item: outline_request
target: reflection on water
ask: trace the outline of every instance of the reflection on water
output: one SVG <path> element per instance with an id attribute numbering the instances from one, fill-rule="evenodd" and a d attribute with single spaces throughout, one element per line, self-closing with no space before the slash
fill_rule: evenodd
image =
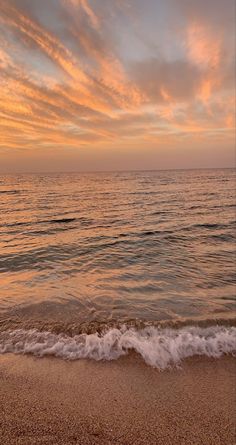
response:
<path id="1" fill-rule="evenodd" d="M 80 322 L 139 319 L 152 321 L 204 316 L 231 313 L 235 307 L 234 285 L 235 273 L 234 239 L 235 235 L 235 170 L 198 170 L 184 171 L 78 174 L 57 174 L 4 176 L 0 177 L 0 317 L 15 316 L 22 318 L 52 319 L 61 321 L 75 320 Z"/>

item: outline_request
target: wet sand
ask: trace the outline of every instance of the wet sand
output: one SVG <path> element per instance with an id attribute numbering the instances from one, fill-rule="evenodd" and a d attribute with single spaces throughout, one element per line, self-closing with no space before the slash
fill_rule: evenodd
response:
<path id="1" fill-rule="evenodd" d="M 236 423 L 236 360 L 232 357 L 225 357 L 218 360 L 203 358 L 195 358 L 184 362 L 181 369 L 161 372 L 146 365 L 138 356 L 134 355 L 112 362 L 103 363 L 85 360 L 69 362 L 53 358 L 37 358 L 7 354 L 0 357 L 0 444 L 31 445 L 35 444 L 60 445 L 64 444 L 139 445 L 234 445 L 236 441 L 235 431 Z"/>

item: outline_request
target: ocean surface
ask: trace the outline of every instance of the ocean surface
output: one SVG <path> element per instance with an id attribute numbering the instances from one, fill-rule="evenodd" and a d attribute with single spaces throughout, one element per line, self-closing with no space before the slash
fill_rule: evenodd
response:
<path id="1" fill-rule="evenodd" d="M 0 176 L 0 352 L 33 353 L 39 355 L 49 354 L 67 358 L 89 357 L 99 359 L 116 358 L 132 349 L 140 353 L 148 363 L 161 368 L 186 356 L 197 354 L 216 356 L 236 350 L 236 307 L 235 284 L 236 279 L 235 234 L 235 186 L 236 172 L 232 169 L 218 170 L 161 171 L 105 173 L 33 174 Z"/>

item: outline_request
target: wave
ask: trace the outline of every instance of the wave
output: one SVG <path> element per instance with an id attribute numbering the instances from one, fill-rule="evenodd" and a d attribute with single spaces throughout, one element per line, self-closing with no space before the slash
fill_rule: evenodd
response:
<path id="1" fill-rule="evenodd" d="M 196 356 L 204 356 L 218 358 L 225 354 L 229 354 L 236 355 L 236 327 L 212 326 L 205 328 L 194 326 L 188 326 L 181 329 L 161 329 L 151 326 L 139 330 L 125 326 L 119 328 L 112 328 L 103 333 L 83 334 L 72 336 L 44 331 L 19 329 L 11 331 L 4 331 L 0 333 L 0 354 L 8 353 L 21 354 L 31 354 L 38 357 L 53 356 L 69 360 L 87 359 L 102 360 L 115 360 L 122 356 L 126 355 L 132 350 L 139 354 L 147 364 L 162 370 L 171 367 L 177 367 L 185 358 Z"/>
<path id="2" fill-rule="evenodd" d="M 64 218 L 54 219 L 50 220 L 50 223 L 68 223 L 76 221 L 76 218 L 74 217 L 70 217 L 72 218 Z"/>
<path id="3" fill-rule="evenodd" d="M 18 194 L 22 192 L 24 190 L 0 190 L 0 194 Z"/>

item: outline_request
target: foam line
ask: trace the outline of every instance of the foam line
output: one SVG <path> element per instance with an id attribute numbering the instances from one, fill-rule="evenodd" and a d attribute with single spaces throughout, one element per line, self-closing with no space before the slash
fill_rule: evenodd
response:
<path id="1" fill-rule="evenodd" d="M 165 369 L 172 366 L 177 366 L 183 359 L 197 355 L 202 355 L 210 357 L 218 358 L 224 354 L 236 354 L 236 327 L 212 326 L 207 328 L 195 327 L 185 327 L 181 329 L 159 329 L 155 327 L 147 327 L 141 330 L 137 330 L 124 326 L 120 329 L 113 328 L 100 335 L 97 333 L 76 335 L 72 337 L 64 334 L 56 334 L 49 332 L 41 332 L 35 329 L 29 330 L 20 329 L 12 331 L 5 331 L 0 333 L 0 353 L 31 354 L 41 357 L 46 356 L 52 356 L 59 357 L 63 359 L 74 360 L 85 358 L 97 360 L 115 360 L 133 350 L 140 354 L 146 363 L 154 367 L 161 369 Z"/>

